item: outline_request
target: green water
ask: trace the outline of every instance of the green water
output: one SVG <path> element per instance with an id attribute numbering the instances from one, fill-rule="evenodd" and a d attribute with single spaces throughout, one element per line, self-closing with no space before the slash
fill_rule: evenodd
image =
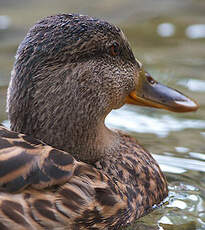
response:
<path id="1" fill-rule="evenodd" d="M 78 12 L 106 19 L 119 25 L 125 32 L 133 48 L 135 55 L 144 65 L 154 78 L 170 86 L 178 89 L 191 97 L 195 98 L 200 105 L 200 109 L 196 112 L 185 114 L 177 114 L 159 110 L 126 106 L 119 110 L 111 112 L 106 121 L 108 126 L 128 131 L 132 135 L 151 152 L 158 162 L 168 179 L 170 192 L 169 197 L 169 204 L 155 211 L 137 222 L 131 229 L 172 230 L 184 230 L 205 229 L 205 115 L 205 17 L 205 2 L 201 0 L 126 0 L 104 0 L 98 1 L 94 0 L 56 1 L 52 0 L 42 1 L 6 0 L 8 1 L 0 1 L 0 122 L 7 123 L 7 115 L 5 111 L 6 99 L 6 92 L 16 49 L 29 27 L 40 18 L 44 16 L 61 12 Z"/>

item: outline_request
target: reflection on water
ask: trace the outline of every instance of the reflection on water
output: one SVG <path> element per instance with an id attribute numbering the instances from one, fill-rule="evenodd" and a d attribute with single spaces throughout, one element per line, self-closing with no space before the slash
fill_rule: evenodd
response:
<path id="1" fill-rule="evenodd" d="M 188 88 L 189 90 L 194 91 L 201 92 L 205 92 L 205 82 L 204 80 L 192 79 L 184 79 L 182 80 L 181 80 L 177 83 L 180 85 L 182 85 Z"/>
<path id="2" fill-rule="evenodd" d="M 205 24 L 194 24 L 196 25 L 191 25 L 187 27 L 186 32 L 186 34 L 189 38 L 194 39 L 205 38 Z"/>
<path id="3" fill-rule="evenodd" d="M 199 160 L 204 160 L 205 162 L 205 154 L 194 152 L 189 152 L 189 155 L 194 158 L 201 159 Z"/>
<path id="4" fill-rule="evenodd" d="M 157 31 L 160 36 L 165 37 L 169 37 L 173 35 L 174 35 L 175 31 L 175 26 L 173 24 L 169 23 L 161 23 L 163 24 L 159 24 L 157 28 Z"/>
<path id="5" fill-rule="evenodd" d="M 189 150 L 189 148 L 183 147 L 178 147 L 180 146 L 176 147 L 175 146 L 175 150 L 180 153 L 187 153 Z"/>
<path id="6" fill-rule="evenodd" d="M 173 88 L 177 88 L 198 101 L 201 107 L 198 112 L 187 114 L 176 114 L 158 110 L 125 106 L 119 110 L 114 111 L 106 118 L 106 124 L 111 127 L 124 130 L 137 138 L 153 155 L 166 175 L 169 183 L 169 204 L 159 208 L 149 215 L 139 220 L 129 229 L 136 230 L 198 230 L 205 229 L 205 119 L 205 102 L 204 98 L 205 86 L 205 54 L 204 50 L 205 38 L 205 26 L 204 22 L 205 2 L 198 0 L 189 1 L 185 0 L 178 1 L 170 0 L 140 0 L 114 1 L 110 0 L 92 1 L 91 6 L 79 0 L 74 1 L 62 0 L 60 5 L 58 1 L 49 0 L 49 5 L 38 0 L 28 1 L 25 5 L 23 0 L 17 2 L 16 9 L 8 4 L 11 0 L 7 0 L 0 9 L 0 120 L 8 127 L 5 110 L 6 92 L 5 87 L 8 83 L 14 55 L 19 42 L 24 37 L 26 28 L 43 16 L 59 12 L 79 12 L 105 18 L 115 23 L 121 24 L 130 41 L 136 56 L 146 65 L 146 69 Z"/>
<path id="7" fill-rule="evenodd" d="M 183 172 L 183 173 L 187 171 L 187 170 L 191 170 L 205 172 L 205 161 L 196 160 L 192 159 L 186 159 L 178 157 L 170 156 L 157 155 L 153 154 L 153 156 L 157 161 L 158 163 L 162 165 L 164 171 L 172 173 L 172 172 L 176 173 Z M 175 170 L 170 171 L 170 168 L 175 168 Z M 193 154 L 192 155 L 193 157 Z"/>
<path id="8" fill-rule="evenodd" d="M 170 132 L 174 131 L 178 131 L 189 128 L 194 129 L 205 129 L 205 120 L 188 119 L 180 118 L 176 118 L 171 115 L 162 115 L 158 113 L 157 114 L 153 114 L 139 113 L 136 108 L 131 108 L 131 106 L 124 106 L 122 109 L 113 111 L 107 116 L 106 123 L 109 126 L 113 128 L 121 128 L 125 130 L 130 132 L 149 133 L 153 133 L 160 137 L 166 137 Z"/>
<path id="9" fill-rule="evenodd" d="M 9 25 L 11 24 L 11 20 L 8 16 L 4 15 L 0 15 L 0 30 L 3 30 L 8 29 Z"/>

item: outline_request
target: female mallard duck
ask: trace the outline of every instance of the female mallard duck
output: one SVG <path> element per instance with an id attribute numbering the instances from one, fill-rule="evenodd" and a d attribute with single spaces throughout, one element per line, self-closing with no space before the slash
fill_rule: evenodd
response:
<path id="1" fill-rule="evenodd" d="M 119 28 L 104 21 L 81 15 L 62 14 L 45 18 L 37 23 L 28 33 L 18 49 L 8 92 L 8 110 L 12 132 L 1 126 L 0 131 L 0 229 L 32 230 L 43 229 L 115 229 L 130 224 L 136 219 L 150 212 L 154 204 L 158 204 L 168 195 L 167 182 L 158 165 L 149 152 L 145 150 L 132 138 L 120 132 L 109 130 L 104 124 L 104 119 L 111 110 L 119 108 L 126 103 L 161 108 L 178 112 L 194 111 L 198 107 L 196 103 L 182 94 L 155 81 L 148 73 L 144 71 L 140 62 L 136 60 L 125 36 Z"/>

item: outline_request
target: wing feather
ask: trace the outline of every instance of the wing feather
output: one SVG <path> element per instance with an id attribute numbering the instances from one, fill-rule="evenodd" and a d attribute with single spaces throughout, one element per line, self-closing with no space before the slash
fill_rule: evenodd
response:
<path id="1" fill-rule="evenodd" d="M 10 131 L 4 127 L 0 125 L 0 190 L 7 192 L 17 192 L 31 185 L 37 189 L 41 189 L 55 185 L 59 185 L 65 182 L 71 177 L 76 166 L 77 162 L 70 154 L 47 145 L 42 142 L 24 134 L 20 134 Z"/>

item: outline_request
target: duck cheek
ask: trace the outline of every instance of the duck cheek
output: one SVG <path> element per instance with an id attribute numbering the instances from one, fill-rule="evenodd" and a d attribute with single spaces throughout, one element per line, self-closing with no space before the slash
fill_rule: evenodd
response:
<path id="1" fill-rule="evenodd" d="M 116 95 L 114 95 L 112 106 L 112 109 L 118 109 L 122 107 L 125 103 L 126 93 L 119 93 Z"/>
<path id="2" fill-rule="evenodd" d="M 122 102 L 118 102 L 118 104 L 114 105 L 112 109 L 118 109 L 122 107 L 125 103 L 124 101 L 120 101 Z"/>

